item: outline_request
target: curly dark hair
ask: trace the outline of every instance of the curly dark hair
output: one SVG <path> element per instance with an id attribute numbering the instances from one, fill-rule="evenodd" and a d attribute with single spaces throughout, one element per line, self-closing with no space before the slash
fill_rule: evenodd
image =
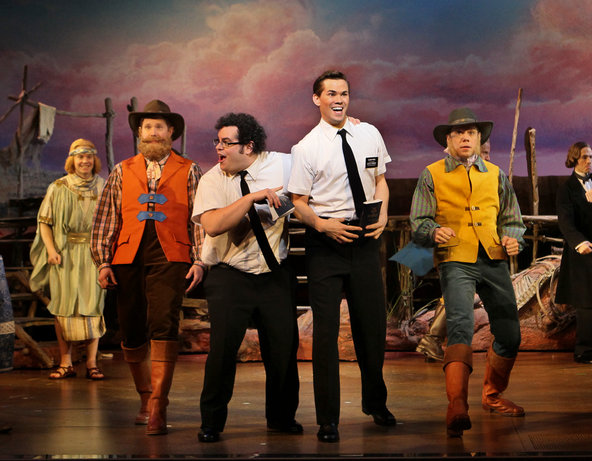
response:
<path id="1" fill-rule="evenodd" d="M 216 131 L 224 128 L 222 127 L 234 126 L 238 127 L 239 137 L 238 141 L 244 145 L 253 142 L 253 152 L 257 153 L 257 154 L 265 150 L 267 136 L 264 129 L 252 115 L 244 113 L 228 113 L 218 119 L 215 126 Z"/>
<path id="2" fill-rule="evenodd" d="M 575 143 L 569 148 L 566 159 L 565 164 L 567 168 L 573 168 L 576 166 L 581 154 L 581 150 L 586 147 L 590 147 L 590 145 L 584 141 L 580 141 Z"/>
<path id="3" fill-rule="evenodd" d="M 324 80 L 328 79 L 333 80 L 346 80 L 348 87 L 349 91 L 350 84 L 345 74 L 339 71 L 333 70 L 329 70 L 324 72 L 316 79 L 313 85 L 313 93 L 320 97 L 324 88 Z"/>

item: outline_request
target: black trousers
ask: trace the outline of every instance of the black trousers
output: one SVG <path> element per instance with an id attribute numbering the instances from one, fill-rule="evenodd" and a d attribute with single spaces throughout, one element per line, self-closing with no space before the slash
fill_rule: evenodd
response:
<path id="1" fill-rule="evenodd" d="M 579 356 L 584 354 L 588 355 L 592 354 L 592 308 L 588 308 L 576 307 L 576 340 L 575 344 L 574 355 Z"/>
<path id="2" fill-rule="evenodd" d="M 203 389 L 200 400 L 202 426 L 222 431 L 226 422 L 229 402 L 232 396 L 235 378 L 237 353 L 248 325 L 253 322 L 258 331 L 262 358 L 266 374 L 266 400 L 265 413 L 268 423 L 281 425 L 293 421 L 298 404 L 299 380 L 297 366 L 298 333 L 294 295 L 294 278 L 290 270 L 283 265 L 279 272 L 256 275 L 243 272 L 220 263 L 210 269 L 204 285 L 211 325 L 210 350 L 206 363 Z"/>
<path id="3" fill-rule="evenodd" d="M 387 392 L 382 373 L 386 335 L 386 307 L 379 256 L 380 240 L 361 237 L 353 243 L 341 244 L 314 230 L 308 228 L 305 235 L 306 261 L 310 302 L 313 313 L 313 376 L 317 424 L 338 423 L 340 412 L 340 390 L 338 340 L 340 320 L 340 307 L 343 291 L 347 299 L 354 346 L 361 374 L 362 394 L 362 408 L 367 412 L 374 412 L 383 409 L 386 405 Z"/>

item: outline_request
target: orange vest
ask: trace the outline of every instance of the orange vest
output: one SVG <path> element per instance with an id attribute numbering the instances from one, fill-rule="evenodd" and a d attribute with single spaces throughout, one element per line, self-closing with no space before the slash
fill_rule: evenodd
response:
<path id="1" fill-rule="evenodd" d="M 480 242 L 491 259 L 507 259 L 506 255 L 503 249 L 497 229 L 497 219 L 499 212 L 499 168 L 490 162 L 485 162 L 488 172 L 480 172 L 475 165 L 471 167 L 468 174 L 464 166 L 460 165 L 452 171 L 446 172 L 444 159 L 427 166 L 434 181 L 434 192 L 437 202 L 435 221 L 443 227 L 448 227 L 454 230 L 456 236 L 451 238 L 447 243 L 438 245 L 434 250 L 434 261 L 436 265 L 442 262 L 451 261 L 472 263 L 476 262 Z"/>
<path id="2" fill-rule="evenodd" d="M 112 264 L 132 264 L 144 232 L 145 222 L 142 218 L 155 219 L 155 227 L 159 242 L 169 262 L 191 262 L 190 254 L 191 244 L 188 231 L 190 215 L 187 192 L 187 183 L 188 171 L 192 165 L 191 161 L 171 152 L 170 156 L 163 168 L 160 180 L 156 192 L 163 203 L 155 203 L 154 212 L 148 212 L 148 204 L 145 200 L 154 200 L 155 194 L 148 195 L 148 188 L 146 170 L 146 165 L 143 155 L 139 154 L 122 162 L 122 224 Z"/>

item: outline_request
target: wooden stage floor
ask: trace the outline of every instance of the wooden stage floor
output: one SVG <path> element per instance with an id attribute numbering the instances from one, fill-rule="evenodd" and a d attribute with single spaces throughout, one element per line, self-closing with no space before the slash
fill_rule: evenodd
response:
<path id="1" fill-rule="evenodd" d="M 506 396 L 525 407 L 527 413 L 525 418 L 507 418 L 486 413 L 480 406 L 480 394 L 485 362 L 485 353 L 475 353 L 474 371 L 471 377 L 469 400 L 473 428 L 461 439 L 448 439 L 445 434 L 444 418 L 447 404 L 441 363 L 425 363 L 421 355 L 414 353 L 389 353 L 384 368 L 389 394 L 388 405 L 399 421 L 394 428 L 377 427 L 360 409 L 359 371 L 355 363 L 341 363 L 342 403 L 339 444 L 324 444 L 317 441 L 313 399 L 311 363 L 299 363 L 301 379 L 300 406 L 296 417 L 304 426 L 303 436 L 267 434 L 263 415 L 264 401 L 264 371 L 261 363 L 238 363 L 235 393 L 230 405 L 228 424 L 218 444 L 200 444 L 196 437 L 199 427 L 199 400 L 205 359 L 204 355 L 183 355 L 179 360 L 171 393 L 168 415 L 169 434 L 165 436 L 145 436 L 144 427 L 132 425 L 138 402 L 129 373 L 120 352 L 114 352 L 112 359 L 102 359 L 100 365 L 108 378 L 102 382 L 90 382 L 84 378 L 84 364 L 77 365 L 79 377 L 60 381 L 48 380 L 48 370 L 18 370 L 0 374 L 0 423 L 10 423 L 14 427 L 10 433 L 0 435 L 0 459 L 62 459 L 66 458 L 123 459 L 302 459 L 432 459 L 443 457 L 454 459 L 478 458 L 489 459 L 592 459 L 592 365 L 576 364 L 568 352 L 529 352 L 520 354 Z"/>

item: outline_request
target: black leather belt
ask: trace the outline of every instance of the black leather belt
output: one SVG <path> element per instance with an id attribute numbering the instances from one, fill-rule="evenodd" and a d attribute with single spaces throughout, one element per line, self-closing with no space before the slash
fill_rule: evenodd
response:
<path id="1" fill-rule="evenodd" d="M 353 226 L 358 226 L 359 228 L 360 220 L 358 219 L 354 219 L 352 220 L 346 220 L 342 221 L 343 224 Z M 332 219 L 329 217 L 324 217 L 322 216 L 319 218 L 324 219 Z M 332 218 L 335 219 L 341 219 L 339 218 Z"/>

